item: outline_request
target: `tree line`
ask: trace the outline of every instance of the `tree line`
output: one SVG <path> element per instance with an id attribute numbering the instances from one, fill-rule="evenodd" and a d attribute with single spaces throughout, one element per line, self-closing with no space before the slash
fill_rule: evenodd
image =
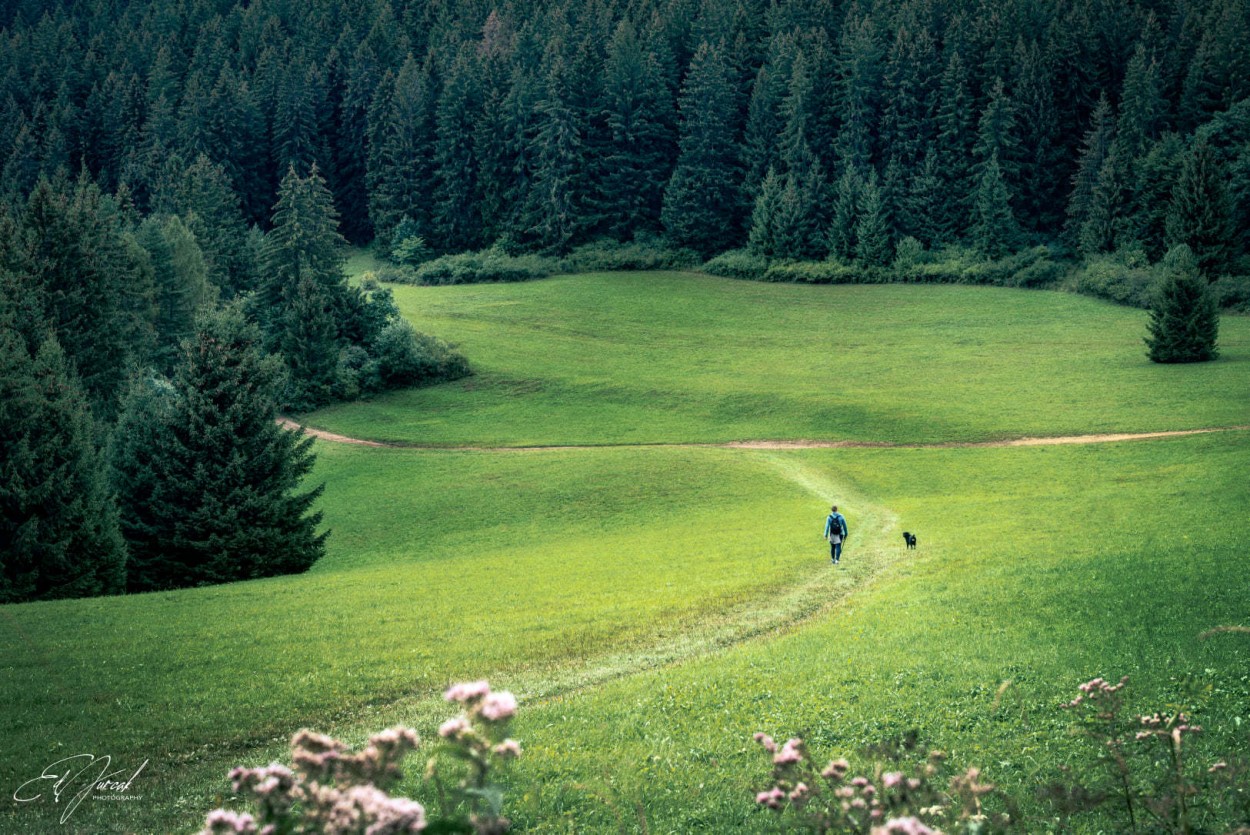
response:
<path id="1" fill-rule="evenodd" d="M 71 6 L 26 0 L 9 6 L 0 69 L 1 190 L 27 195 L 42 174 L 83 169 L 108 193 L 124 192 L 140 214 L 169 211 L 188 167 L 199 166 L 233 195 L 234 209 L 200 221 L 217 243 L 210 266 L 240 286 L 248 279 L 235 259 L 252 224 L 267 228 L 284 172 L 322 171 L 349 242 L 391 242 L 398 227 L 422 237 L 436 254 L 486 247 L 558 253 L 595 238 L 659 237 L 706 256 L 742 245 L 767 255 L 883 262 L 903 236 L 929 247 L 962 243 L 995 257 L 1032 242 L 1061 244 L 1086 255 L 1134 247 L 1156 261 L 1174 244 L 1190 245 L 1208 276 L 1238 269 L 1250 220 L 1250 56 L 1250 7 L 1242 0 L 1008 0 L 990 5 L 963 0 L 658 0 L 393 2 L 389 0 L 193 0 L 180 4 L 88 0 Z"/>

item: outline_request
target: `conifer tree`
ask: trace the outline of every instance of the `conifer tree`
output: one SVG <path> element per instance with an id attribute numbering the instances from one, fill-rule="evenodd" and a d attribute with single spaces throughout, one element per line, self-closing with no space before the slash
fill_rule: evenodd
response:
<path id="1" fill-rule="evenodd" d="M 370 137 L 368 172 L 370 218 L 383 243 L 390 241 L 394 228 L 402 218 L 408 217 L 416 224 L 419 234 L 428 241 L 434 241 L 435 233 L 429 189 L 434 178 L 433 157 L 435 134 L 435 103 L 428 69 L 409 55 L 396 76 L 384 78 L 370 111 Z"/>
<path id="2" fill-rule="evenodd" d="M 0 603 L 119 593 L 125 587 L 125 549 L 95 443 L 95 427 L 84 393 L 53 335 L 47 334 L 32 357 L 25 340 L 15 327 L 7 292 L 0 289 Z"/>
<path id="3" fill-rule="evenodd" d="M 944 240 L 956 240 L 962 237 L 968 227 L 977 184 L 972 172 L 973 148 L 976 137 L 973 100 L 969 88 L 967 69 L 958 51 L 952 49 L 941 79 L 937 118 L 938 132 L 935 167 L 941 179 L 944 196 L 939 213 L 933 217 L 939 235 Z"/>
<path id="4" fill-rule="evenodd" d="M 584 210 L 585 199 L 582 162 L 584 147 L 576 113 L 570 103 L 572 96 L 567 69 L 558 50 L 549 50 L 545 94 L 536 107 L 541 120 L 535 136 L 533 179 L 525 205 L 526 237 L 545 251 L 564 254 L 580 235 L 586 221 Z"/>
<path id="5" fill-rule="evenodd" d="M 82 178 L 75 187 L 42 180 L 28 202 L 22 221 L 25 247 L 20 254 L 21 268 L 28 278 L 26 288 L 78 374 L 97 414 L 110 415 L 132 351 L 127 339 L 136 329 L 122 304 L 133 284 L 128 280 L 140 256 L 126 246 L 115 219 L 103 204 L 98 187 Z"/>
<path id="6" fill-rule="evenodd" d="M 476 84 L 476 62 L 472 43 L 465 43 L 460 48 L 447 72 L 437 104 L 436 115 L 437 128 L 434 149 L 436 176 L 434 223 L 436 233 L 431 240 L 438 249 L 452 252 L 473 249 L 481 242 L 481 216 L 475 197 L 477 190 L 477 165 L 473 150 L 474 126 L 478 118 L 480 93 Z"/>
<path id="7" fill-rule="evenodd" d="M 973 168 L 979 183 L 984 181 L 983 174 L 991 159 L 996 158 L 1001 177 L 1011 186 L 1016 182 L 1019 170 L 1020 141 L 1017 134 L 1016 106 L 1006 91 L 1002 79 L 998 77 L 992 86 L 988 100 L 980 118 L 974 152 L 976 162 Z"/>
<path id="8" fill-rule="evenodd" d="M 1161 96 L 1158 63 L 1149 53 L 1145 43 L 1139 43 L 1127 68 L 1120 98 L 1119 111 L 1117 122 L 1117 141 L 1130 162 L 1145 153 L 1150 143 L 1157 138 L 1166 113 L 1166 103 Z"/>
<path id="9" fill-rule="evenodd" d="M 1000 258 L 1010 253 L 1018 243 L 1019 233 L 1010 202 L 1009 190 L 1003 178 L 996 154 L 983 166 L 974 214 L 974 221 L 971 231 L 973 243 L 982 252 L 992 258 Z"/>
<path id="10" fill-rule="evenodd" d="M 192 333 L 196 311 L 216 294 L 206 280 L 207 271 L 203 256 L 194 236 L 177 215 L 160 218 L 152 215 L 137 228 L 136 239 L 148 255 L 152 264 L 157 312 L 154 321 L 156 340 L 155 360 L 160 367 L 167 370 L 172 367 L 173 356 L 178 345 Z"/>
<path id="11" fill-rule="evenodd" d="M 309 510 L 323 488 L 297 492 L 313 463 L 311 440 L 277 426 L 274 417 L 282 371 L 278 357 L 262 355 L 258 330 L 246 322 L 239 307 L 202 313 L 194 336 L 186 342 L 170 388 L 141 379 L 129 390 L 112 453 L 113 484 L 118 496 L 122 530 L 130 549 L 129 589 L 136 591 L 167 589 L 302 572 L 323 554 L 326 533 L 315 532 L 322 515 Z"/>
<path id="12" fill-rule="evenodd" d="M 1183 156 L 1166 219 L 1166 240 L 1169 248 L 1184 244 L 1192 250 L 1201 271 L 1212 279 L 1226 268 L 1232 246 L 1231 207 L 1225 182 L 1226 174 L 1217 154 L 1203 135 L 1199 134 L 1193 140 L 1187 153 Z"/>
<path id="13" fill-rule="evenodd" d="M 751 90 L 742 147 L 744 199 L 754 202 L 759 195 L 768 171 L 781 164 L 777 148 L 777 137 L 781 132 L 784 124 L 780 115 L 781 102 L 785 92 L 784 78 L 780 77 L 779 68 L 767 63 L 759 68 Z"/>
<path id="14" fill-rule="evenodd" d="M 875 22 L 869 14 L 861 12 L 857 4 L 851 4 L 840 38 L 837 59 L 838 66 L 837 109 L 842 118 L 842 124 L 836 141 L 837 157 L 841 163 L 862 169 L 872 163 L 875 151 L 875 137 L 879 120 L 882 65 L 882 53 Z"/>
<path id="15" fill-rule="evenodd" d="M 1115 135 L 1115 122 L 1105 95 L 1100 97 L 1091 117 L 1091 126 L 1085 135 L 1076 173 L 1073 179 L 1073 188 L 1068 202 L 1067 213 L 1068 219 L 1066 229 L 1069 240 L 1076 241 L 1091 209 L 1094 191 L 1101 170 L 1109 152 Z"/>
<path id="16" fill-rule="evenodd" d="M 914 237 L 926 246 L 930 247 L 944 239 L 941 223 L 944 203 L 950 198 L 943 190 L 942 178 L 935 161 L 937 154 L 931 153 L 926 156 L 920 169 L 912 179 L 902 204 L 902 229 L 906 234 Z"/>
<path id="17" fill-rule="evenodd" d="M 667 236 L 675 245 L 687 247 L 706 255 L 732 247 L 738 239 L 740 225 L 739 188 L 739 161 L 734 139 L 736 96 L 723 45 L 702 42 L 692 59 L 679 102 L 682 124 L 678 162 L 665 191 L 662 218 Z"/>
<path id="18" fill-rule="evenodd" d="M 1197 259 L 1189 248 L 1182 244 L 1170 249 L 1163 262 L 1165 277 L 1151 303 L 1147 342 L 1149 359 L 1158 363 L 1183 363 L 1208 361 L 1218 357 L 1217 343 L 1219 320 L 1218 308 L 1207 280 L 1201 276 Z"/>
<path id="19" fill-rule="evenodd" d="M 880 267 L 888 264 L 893 252 L 893 248 L 886 222 L 885 213 L 875 171 L 870 174 L 861 191 L 857 223 L 855 229 L 855 257 L 860 264 L 870 267 Z"/>
<path id="20" fill-rule="evenodd" d="M 1079 228 L 1078 245 L 1081 252 L 1088 255 L 1111 250 L 1121 243 L 1127 243 L 1125 225 L 1123 218 L 1126 210 L 1128 186 L 1128 171 L 1122 160 L 1120 147 L 1113 143 L 1099 172 L 1090 200 L 1089 210 Z"/>
<path id="21" fill-rule="evenodd" d="M 760 187 L 752 215 L 752 224 L 748 239 L 748 248 L 754 253 L 768 257 L 778 256 L 777 246 L 777 224 L 782 193 L 786 185 L 774 169 L 770 168 Z"/>
<path id="22" fill-rule="evenodd" d="M 282 182 L 273 214 L 273 228 L 266 236 L 262 258 L 262 273 L 254 310 L 268 337 L 275 338 L 297 290 L 300 280 L 307 274 L 332 300 L 338 295 L 344 280 L 342 268 L 345 242 L 339 233 L 337 215 L 324 180 L 315 166 L 307 177 L 302 177 L 291 167 Z"/>
<path id="23" fill-rule="evenodd" d="M 250 256 L 247 244 L 247 231 L 238 195 L 231 188 L 223 169 L 201 155 L 181 174 L 172 205 L 160 210 L 181 215 L 205 258 L 206 282 L 220 290 L 227 299 L 255 289 L 258 266 Z"/>
<path id="24" fill-rule="evenodd" d="M 329 402 L 333 395 L 339 352 L 338 328 L 334 309 L 325 289 L 308 273 L 300 276 L 295 295 L 288 307 L 281 329 L 278 346 L 289 372 L 289 382 L 283 403 L 295 411 L 308 411 Z"/>
<path id="25" fill-rule="evenodd" d="M 659 232 L 664 183 L 669 175 L 667 160 L 671 158 L 673 139 L 673 112 L 663 70 L 654 52 L 646 50 L 633 25 L 621 20 L 608 47 L 603 82 L 605 111 L 609 142 L 604 162 L 602 213 L 608 232 L 619 239 L 626 239 L 639 232 Z"/>
<path id="26" fill-rule="evenodd" d="M 827 243 L 830 254 L 844 262 L 852 261 L 857 249 L 856 231 L 861 203 L 861 193 L 863 189 L 863 178 L 853 166 L 847 164 L 835 188 L 835 198 L 833 216 L 827 236 Z"/>

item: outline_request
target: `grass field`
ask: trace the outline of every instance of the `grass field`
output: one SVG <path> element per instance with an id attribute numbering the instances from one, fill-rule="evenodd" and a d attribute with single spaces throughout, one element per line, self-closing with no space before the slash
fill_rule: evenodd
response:
<path id="1" fill-rule="evenodd" d="M 0 606 L 0 831 L 191 831 L 220 799 L 230 766 L 282 757 L 291 732 L 306 725 L 356 741 L 393 722 L 411 722 L 426 738 L 449 712 L 438 697 L 449 681 L 482 676 L 523 696 L 517 734 L 527 750 L 514 773 L 507 809 L 528 832 L 768 830 L 774 823 L 750 801 L 768 771 L 750 733 L 802 734 L 820 754 L 847 754 L 910 727 L 1027 800 L 1032 788 L 1084 754 L 1057 705 L 1088 677 L 1129 675 L 1140 708 L 1187 705 L 1201 718 L 1208 750 L 1250 752 L 1250 640 L 1235 634 L 1199 641 L 1201 630 L 1248 620 L 1243 522 L 1250 503 L 1250 433 L 1244 432 L 1074 447 L 777 451 L 657 446 L 499 452 L 371 448 L 318 442 L 314 480 L 328 484 L 321 505 L 332 531 L 329 555 L 305 575 L 154 595 Z M 1144 360 L 1142 313 L 1056 293 L 941 287 L 804 287 L 751 284 L 687 275 L 572 276 L 507 287 L 395 288 L 403 310 L 420 328 L 461 343 L 479 373 L 466 381 L 321 411 L 308 422 L 349 435 L 447 445 L 679 443 L 751 438 L 833 438 L 924 442 L 1246 424 L 1250 415 L 1250 319 L 1225 318 L 1220 362 L 1196 367 L 1153 367 Z M 11 790 L 55 759 L 87 750 L 123 765 L 150 760 L 139 802 L 84 804 L 62 828 L 52 804 L 13 804 Z M 843 505 L 853 530 L 842 570 L 832 572 L 819 531 L 830 499 Z M 901 529 L 917 531 L 921 548 L 903 552 Z"/>
<path id="2" fill-rule="evenodd" d="M 1144 360 L 1145 313 L 1069 294 L 959 286 L 797 286 L 734 281 L 693 274 L 641 273 L 559 277 L 526 284 L 395 288 L 398 305 L 419 328 L 459 343 L 479 373 L 457 384 L 400 392 L 311 414 L 310 424 L 353 437 L 435 444 L 578 444 L 716 441 L 756 438 L 807 438 L 921 442 L 1189 428 L 1247 423 L 1250 407 L 1245 368 L 1250 359 L 1250 319 L 1224 319 L 1221 362 L 1186 367 L 1154 365 Z"/>

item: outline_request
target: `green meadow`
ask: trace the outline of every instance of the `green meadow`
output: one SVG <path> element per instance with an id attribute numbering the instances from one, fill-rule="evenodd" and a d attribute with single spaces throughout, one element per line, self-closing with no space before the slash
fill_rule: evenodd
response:
<path id="1" fill-rule="evenodd" d="M 1199 639 L 1211 627 L 1250 623 L 1245 520 L 1250 501 L 1250 432 L 1243 430 L 1151 440 L 1069 446 L 766 450 L 699 446 L 741 439 L 831 439 L 930 445 L 1020 437 L 1242 426 L 1250 422 L 1250 319 L 1225 317 L 1218 363 L 1157 367 L 1144 359 L 1144 313 L 1065 294 L 967 287 L 766 285 L 671 273 L 564 276 L 528 284 L 394 289 L 402 311 L 421 329 L 458 343 L 477 371 L 467 379 L 304 415 L 308 424 L 346 435 L 406 443 L 393 449 L 316 442 L 330 552 L 306 574 L 181 592 L 0 606 L 0 832 L 194 832 L 208 810 L 229 798 L 228 769 L 282 758 L 294 730 L 309 726 L 356 743 L 389 724 L 410 723 L 426 738 L 453 712 L 439 697 L 451 681 L 485 677 L 522 698 L 515 732 L 526 752 L 510 774 L 506 809 L 522 832 L 773 831 L 777 821 L 752 802 L 770 769 L 751 733 L 804 737 L 818 757 L 848 755 L 912 729 L 962 766 L 976 764 L 1041 820 L 1034 789 L 1092 755 L 1057 706 L 1091 677 L 1130 675 L 1131 705 L 1142 712 L 1187 708 L 1204 727 L 1195 756 L 1250 752 L 1250 638 L 1234 633 Z M 84 802 L 62 827 L 54 802 L 14 803 L 13 790 L 59 758 L 85 752 L 111 756 L 118 768 L 148 762 L 127 803 Z M 830 501 L 841 504 L 852 529 L 841 569 L 832 569 L 820 531 Z M 418 758 L 404 789 L 428 802 Z M 901 530 L 918 533 L 919 549 L 904 551 Z"/>

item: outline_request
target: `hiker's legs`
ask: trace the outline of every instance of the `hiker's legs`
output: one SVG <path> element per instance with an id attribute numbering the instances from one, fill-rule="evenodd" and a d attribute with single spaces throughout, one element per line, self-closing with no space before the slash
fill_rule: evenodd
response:
<path id="1" fill-rule="evenodd" d="M 842 548 L 841 541 L 835 543 L 831 542 L 831 561 L 835 563 L 839 562 Z"/>

